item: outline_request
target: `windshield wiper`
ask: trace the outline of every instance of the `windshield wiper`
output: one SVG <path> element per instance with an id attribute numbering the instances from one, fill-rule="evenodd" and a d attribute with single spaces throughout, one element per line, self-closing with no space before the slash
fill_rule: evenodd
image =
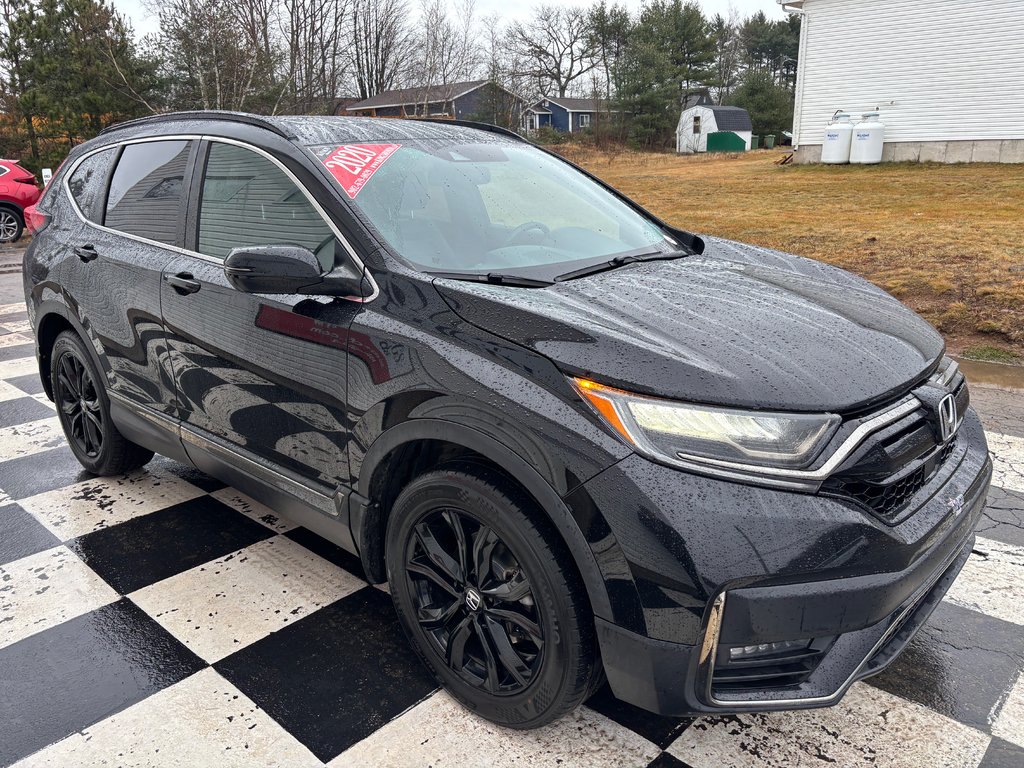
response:
<path id="1" fill-rule="evenodd" d="M 497 272 L 481 273 L 428 271 L 429 275 L 442 278 L 487 283 L 515 287 L 546 287 L 552 285 L 552 281 L 543 279 L 525 277 L 518 275 Z"/>
<path id="2" fill-rule="evenodd" d="M 640 262 L 663 260 L 672 260 L 689 256 L 690 252 L 682 250 L 668 251 L 659 250 L 642 253 L 632 253 L 622 254 L 613 258 L 558 275 L 554 278 L 555 282 L 560 282 L 611 270 L 629 264 Z"/>

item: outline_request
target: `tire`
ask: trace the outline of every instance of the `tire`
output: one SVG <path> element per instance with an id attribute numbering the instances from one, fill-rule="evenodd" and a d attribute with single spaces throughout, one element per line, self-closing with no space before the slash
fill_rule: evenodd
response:
<path id="1" fill-rule="evenodd" d="M 11 208 L 5 207 L 0 207 L 0 243 L 13 243 L 20 239 L 24 230 L 24 223 L 23 216 L 17 211 Z"/>
<path id="2" fill-rule="evenodd" d="M 562 542 L 534 511 L 535 505 L 499 473 L 489 468 L 462 463 L 427 473 L 412 481 L 396 499 L 388 522 L 386 560 L 390 589 L 404 632 L 439 683 L 472 712 L 503 726 L 521 729 L 537 728 L 567 714 L 583 702 L 600 679 L 593 620 L 581 580 Z"/>
<path id="3" fill-rule="evenodd" d="M 71 331 L 63 331 L 56 339 L 50 355 L 52 391 L 59 418 L 70 448 L 84 468 L 92 474 L 103 476 L 119 475 L 143 466 L 154 457 L 154 453 L 126 439 L 117 429 L 111 420 L 109 398 L 106 392 L 104 382 L 79 336 Z"/>

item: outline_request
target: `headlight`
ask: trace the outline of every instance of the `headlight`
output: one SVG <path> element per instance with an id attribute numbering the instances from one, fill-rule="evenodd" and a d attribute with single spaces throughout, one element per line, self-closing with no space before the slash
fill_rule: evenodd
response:
<path id="1" fill-rule="evenodd" d="M 602 385 L 586 379 L 573 378 L 575 387 L 613 429 L 642 453 L 654 458 L 672 461 L 705 461 L 712 464 L 747 465 L 787 468 L 805 467 L 812 461 L 837 428 L 841 420 L 838 415 L 755 412 L 694 405 L 640 395 Z"/>

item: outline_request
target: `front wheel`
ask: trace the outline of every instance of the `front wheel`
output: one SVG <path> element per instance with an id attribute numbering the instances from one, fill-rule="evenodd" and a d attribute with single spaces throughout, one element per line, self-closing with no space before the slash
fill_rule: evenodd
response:
<path id="1" fill-rule="evenodd" d="M 111 421 L 109 400 L 100 375 L 80 338 L 69 330 L 58 335 L 51 352 L 51 384 L 59 419 L 71 450 L 84 468 L 93 474 L 103 476 L 118 475 L 143 466 L 154 456 L 153 452 L 126 439 Z"/>
<path id="2" fill-rule="evenodd" d="M 559 539 L 531 516 L 531 502 L 497 472 L 469 465 L 459 465 L 424 474 L 406 487 L 395 502 L 388 524 L 386 555 L 391 592 L 405 632 L 441 685 L 472 711 L 501 725 L 522 729 L 538 727 L 569 713 L 587 697 L 598 674 L 593 622 L 580 580 Z"/>

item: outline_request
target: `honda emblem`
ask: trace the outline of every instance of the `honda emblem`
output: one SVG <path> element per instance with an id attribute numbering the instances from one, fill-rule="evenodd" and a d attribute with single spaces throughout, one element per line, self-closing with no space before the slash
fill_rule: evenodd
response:
<path id="1" fill-rule="evenodd" d="M 938 414 L 940 435 L 942 444 L 947 442 L 953 437 L 958 425 L 958 412 L 956 399 L 953 394 L 947 394 L 939 403 L 937 410 Z"/>

